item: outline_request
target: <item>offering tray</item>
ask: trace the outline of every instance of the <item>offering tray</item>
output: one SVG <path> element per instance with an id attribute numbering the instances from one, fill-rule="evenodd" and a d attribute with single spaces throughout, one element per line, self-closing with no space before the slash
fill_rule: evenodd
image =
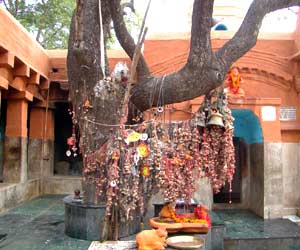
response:
<path id="1" fill-rule="evenodd" d="M 183 235 L 181 236 L 175 236 L 168 238 L 166 242 L 168 246 L 169 246 L 176 249 L 196 249 L 200 250 L 204 244 L 204 240 L 200 237 L 194 236 Z"/>
<path id="2" fill-rule="evenodd" d="M 167 228 L 165 229 L 169 232 L 167 233 L 185 232 L 190 233 L 206 233 L 209 231 L 209 227 L 207 223 L 198 223 L 178 222 L 180 223 L 169 221 L 164 221 L 162 220 L 158 217 L 152 217 L 154 218 L 150 218 L 149 222 L 151 227 L 156 229 L 159 228 Z"/>

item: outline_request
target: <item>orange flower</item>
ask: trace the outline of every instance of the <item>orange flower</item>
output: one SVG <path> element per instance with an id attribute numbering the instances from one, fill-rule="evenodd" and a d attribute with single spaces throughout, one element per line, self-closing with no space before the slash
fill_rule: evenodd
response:
<path id="1" fill-rule="evenodd" d="M 150 175 L 150 167 L 148 165 L 144 165 L 142 168 L 142 175 L 145 177 L 149 177 Z"/>
<path id="2" fill-rule="evenodd" d="M 84 107 L 86 108 L 90 108 L 91 107 L 90 104 L 89 100 L 86 100 L 84 103 Z"/>
<path id="3" fill-rule="evenodd" d="M 140 156 L 144 158 L 145 157 L 147 157 L 150 153 L 150 151 L 148 145 L 144 143 L 140 143 L 137 147 L 137 151 L 138 151 Z"/>
<path id="4" fill-rule="evenodd" d="M 207 220 L 203 219 L 185 218 L 179 218 L 176 214 L 175 210 L 171 208 L 169 208 L 169 210 L 171 217 L 172 220 L 178 223 L 197 223 L 206 224 L 208 223 Z"/>

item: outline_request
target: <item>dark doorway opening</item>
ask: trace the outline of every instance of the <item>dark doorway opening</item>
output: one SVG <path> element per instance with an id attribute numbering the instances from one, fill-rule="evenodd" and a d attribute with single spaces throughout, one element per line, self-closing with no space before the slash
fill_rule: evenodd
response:
<path id="1" fill-rule="evenodd" d="M 59 175 L 65 175 L 80 176 L 82 173 L 82 165 L 83 167 L 82 156 L 79 150 L 77 150 L 76 154 L 72 153 L 69 157 L 66 152 L 71 149 L 70 148 L 67 143 L 67 138 L 71 137 L 72 131 L 73 126 L 69 108 L 70 108 L 70 104 L 66 102 L 60 102 L 56 103 L 55 116 L 55 144 L 54 167 L 54 174 Z M 78 142 L 76 146 L 79 149 L 79 144 L 78 146 Z"/>
<path id="2" fill-rule="evenodd" d="M 235 173 L 233 177 L 232 186 L 232 191 L 230 194 L 229 190 L 230 190 L 228 182 L 225 186 L 224 186 L 218 194 L 214 194 L 214 203 L 229 203 L 231 199 L 232 203 L 240 203 L 241 201 L 241 189 L 242 185 L 241 170 L 242 165 L 241 162 L 241 154 L 245 151 L 243 150 L 242 149 L 243 139 L 238 137 L 234 137 L 233 139 L 235 150 L 235 160 L 236 158 L 235 165 Z"/>

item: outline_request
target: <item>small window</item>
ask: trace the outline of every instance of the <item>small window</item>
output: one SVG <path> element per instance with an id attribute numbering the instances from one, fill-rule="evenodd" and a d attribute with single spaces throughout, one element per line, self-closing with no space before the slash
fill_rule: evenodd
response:
<path id="1" fill-rule="evenodd" d="M 280 110 L 280 121 L 295 121 L 296 119 L 296 107 L 288 106 L 284 107 L 281 107 Z"/>

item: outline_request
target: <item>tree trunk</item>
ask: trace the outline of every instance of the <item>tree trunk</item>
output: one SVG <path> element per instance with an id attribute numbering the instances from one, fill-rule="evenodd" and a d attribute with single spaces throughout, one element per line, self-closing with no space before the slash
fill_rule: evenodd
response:
<path id="1" fill-rule="evenodd" d="M 124 91 L 122 87 L 118 85 L 114 85 L 101 81 L 103 76 L 100 64 L 100 40 L 99 11 L 98 0 L 77 0 L 77 8 L 73 16 L 69 44 L 67 63 L 70 88 L 70 95 L 74 108 L 76 120 L 75 121 L 79 126 L 81 135 L 80 142 L 80 149 L 83 155 L 84 167 L 83 183 L 84 199 L 85 203 L 98 204 L 105 201 L 99 195 L 95 181 L 100 171 L 98 167 L 89 166 L 87 160 L 89 155 L 100 149 L 107 139 L 113 127 L 106 126 L 105 124 L 118 124 L 120 120 L 120 112 L 122 96 Z M 95 86 L 98 88 L 96 92 L 94 90 Z M 84 171 L 89 169 L 94 171 Z"/>

